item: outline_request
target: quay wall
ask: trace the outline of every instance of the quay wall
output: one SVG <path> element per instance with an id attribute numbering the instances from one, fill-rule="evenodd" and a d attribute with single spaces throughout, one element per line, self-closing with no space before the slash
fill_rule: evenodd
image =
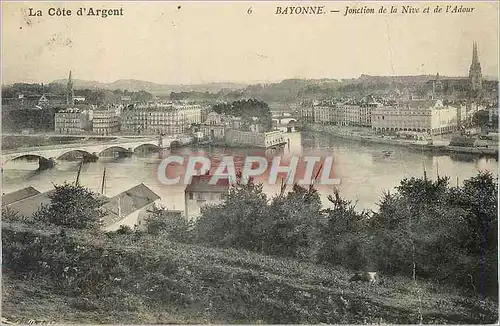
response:
<path id="1" fill-rule="evenodd" d="M 428 144 L 427 141 L 413 141 L 407 140 L 382 138 L 374 136 L 360 135 L 344 132 L 339 132 L 318 124 L 304 124 L 301 130 L 321 133 L 331 135 L 340 138 L 362 142 L 382 144 L 406 147 L 413 150 L 424 151 L 428 151 L 440 154 L 453 153 L 457 153 L 481 155 L 492 156 L 498 157 L 499 152 L 498 150 L 498 146 L 492 147 L 466 147 L 443 145 L 436 145 Z"/>

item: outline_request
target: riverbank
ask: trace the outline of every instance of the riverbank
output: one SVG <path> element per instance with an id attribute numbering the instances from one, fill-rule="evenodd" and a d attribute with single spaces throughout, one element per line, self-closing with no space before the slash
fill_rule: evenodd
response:
<path id="1" fill-rule="evenodd" d="M 251 148 L 252 149 L 273 150 L 277 150 L 285 148 L 290 143 L 286 142 L 279 143 L 269 147 L 259 146 L 241 145 L 231 144 L 223 140 L 216 140 L 212 141 L 206 141 L 196 142 L 192 144 L 193 146 L 202 147 L 226 148 L 235 149 L 247 149 Z"/>
<path id="2" fill-rule="evenodd" d="M 444 142 L 441 144 L 430 144 L 426 141 L 409 140 L 397 139 L 383 138 L 375 135 L 359 134 L 353 132 L 348 129 L 344 129 L 334 126 L 315 124 L 306 124 L 301 127 L 302 131 L 316 132 L 322 134 L 333 136 L 344 139 L 368 143 L 372 143 L 381 144 L 404 147 L 417 151 L 423 152 L 424 151 L 443 155 L 444 154 L 465 154 L 486 156 L 498 158 L 498 146 L 493 148 L 489 147 L 484 148 L 480 147 L 466 147 L 450 146 Z"/>

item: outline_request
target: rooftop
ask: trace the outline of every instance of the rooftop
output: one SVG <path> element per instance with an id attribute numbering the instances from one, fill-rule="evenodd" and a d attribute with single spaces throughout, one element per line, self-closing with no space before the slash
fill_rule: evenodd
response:
<path id="1" fill-rule="evenodd" d="M 13 203 L 30 197 L 35 196 L 40 194 L 40 192 L 34 188 L 30 186 L 5 195 L 2 195 L 2 206 L 5 206 Z"/>
<path id="2" fill-rule="evenodd" d="M 145 185 L 142 183 L 121 193 L 109 199 L 107 203 L 102 206 L 103 209 L 107 215 L 103 217 L 103 226 L 105 227 L 113 224 L 126 217 L 136 211 L 152 203 L 161 198 Z"/>
<path id="3" fill-rule="evenodd" d="M 29 217 L 33 215 L 37 211 L 38 211 L 41 205 L 48 205 L 51 201 L 49 197 L 51 194 L 55 192 L 55 189 L 49 191 L 32 196 L 26 198 L 12 203 L 10 204 L 6 204 L 6 206 L 19 213 L 19 215 Z"/>
<path id="4" fill-rule="evenodd" d="M 230 184 L 228 178 L 222 179 L 218 179 L 217 184 L 211 184 L 209 183 L 213 175 L 203 175 L 199 176 L 193 176 L 190 184 L 186 186 L 185 192 L 216 192 L 220 193 L 227 192 Z"/>

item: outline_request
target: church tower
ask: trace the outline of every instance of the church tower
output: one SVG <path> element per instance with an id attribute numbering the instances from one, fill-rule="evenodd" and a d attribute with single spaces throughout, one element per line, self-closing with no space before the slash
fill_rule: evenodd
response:
<path id="1" fill-rule="evenodd" d="M 433 99 L 441 97 L 443 92 L 443 84 L 440 78 L 440 76 L 438 72 L 432 84 L 433 88 L 432 94 L 433 92 Z"/>
<path id="2" fill-rule="evenodd" d="M 74 91 L 73 89 L 72 74 L 70 70 L 67 86 L 66 103 L 66 104 L 72 106 L 74 105 Z"/>
<path id="3" fill-rule="evenodd" d="M 469 85 L 470 89 L 469 89 L 471 97 L 477 98 L 476 97 L 480 96 L 482 88 L 482 77 L 481 66 L 479 62 L 477 50 L 477 43 L 473 41 L 473 51 L 472 60 L 469 71 Z"/>

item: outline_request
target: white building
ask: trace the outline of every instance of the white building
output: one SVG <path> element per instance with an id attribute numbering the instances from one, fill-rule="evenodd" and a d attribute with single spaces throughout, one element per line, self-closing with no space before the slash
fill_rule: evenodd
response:
<path id="1" fill-rule="evenodd" d="M 197 105 L 154 104 L 147 104 L 145 105 L 138 105 L 132 108 L 127 108 L 122 111 L 122 120 L 121 129 L 123 133 L 132 134 L 165 134 L 172 135 L 185 133 L 193 124 L 201 123 L 201 106 Z"/>
<path id="2" fill-rule="evenodd" d="M 69 108 L 55 113 L 55 132 L 62 134 L 79 134 L 83 133 L 91 128 L 90 114 L 88 110 L 82 110 L 75 108 Z"/>
<path id="3" fill-rule="evenodd" d="M 426 132 L 430 134 L 440 134 L 450 132 L 457 128 L 458 116 L 458 112 L 457 108 L 450 106 L 444 106 L 441 100 L 435 102 L 423 101 L 412 101 L 395 106 L 384 106 L 378 107 L 372 111 L 372 128 L 375 132 L 384 133 L 394 133 L 398 131 L 407 131 Z"/>
<path id="4" fill-rule="evenodd" d="M 101 135 L 110 135 L 118 133 L 120 130 L 120 117 L 116 113 L 116 109 L 97 109 L 99 110 L 94 110 L 93 115 L 93 121 L 92 125 L 94 133 Z"/>
<path id="5" fill-rule="evenodd" d="M 195 219 L 201 214 L 201 209 L 204 205 L 221 203 L 226 198 L 230 185 L 228 179 L 219 179 L 216 184 L 211 184 L 209 183 L 212 177 L 211 175 L 204 175 L 200 176 L 193 176 L 190 184 L 185 189 L 185 217 L 191 220 Z"/>
<path id="6" fill-rule="evenodd" d="M 106 200 L 107 201 L 101 208 L 105 214 L 102 218 L 102 225 L 105 231 L 117 231 L 122 225 L 134 228 L 136 225 L 140 227 L 143 222 L 142 218 L 148 210 L 152 208 L 161 199 L 158 195 L 145 185 L 142 183 Z"/>
<path id="7" fill-rule="evenodd" d="M 231 130 L 226 131 L 225 139 L 226 143 L 231 146 L 245 146 L 263 148 L 267 148 L 280 146 L 286 144 L 285 138 L 283 132 L 278 130 L 269 132 L 261 133 L 253 132 L 249 131 Z"/>

